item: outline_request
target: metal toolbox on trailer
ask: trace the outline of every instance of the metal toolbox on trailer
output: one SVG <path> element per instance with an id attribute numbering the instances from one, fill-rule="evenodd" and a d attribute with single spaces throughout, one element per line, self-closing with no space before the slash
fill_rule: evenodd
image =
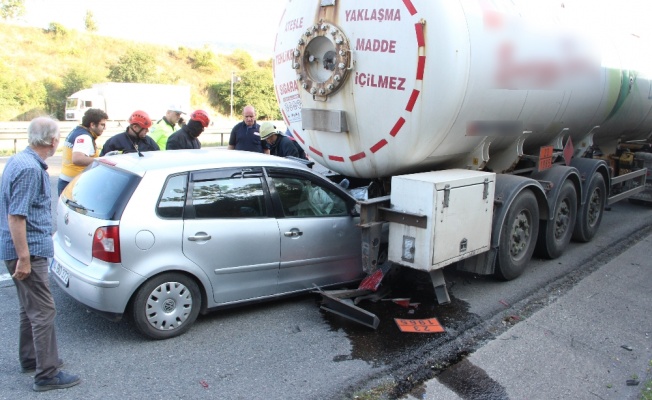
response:
<path id="1" fill-rule="evenodd" d="M 398 211 L 427 216 L 427 222 L 425 228 L 390 222 L 388 256 L 391 261 L 409 267 L 428 271 L 444 267 L 458 261 L 489 250 L 490 246 L 494 194 L 495 190 L 495 174 L 461 169 L 449 170 L 394 176 L 391 185 L 391 208 Z"/>

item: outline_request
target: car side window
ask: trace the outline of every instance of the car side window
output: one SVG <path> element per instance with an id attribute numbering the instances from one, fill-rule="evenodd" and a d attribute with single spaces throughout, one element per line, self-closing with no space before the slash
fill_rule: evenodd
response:
<path id="1" fill-rule="evenodd" d="M 286 177 L 273 177 L 273 183 L 274 187 L 279 196 L 282 206 L 283 212 L 286 217 L 338 216 L 347 215 L 347 208 L 345 200 L 327 187 L 323 186 L 304 178 Z"/>
<path id="2" fill-rule="evenodd" d="M 259 218 L 267 215 L 263 185 L 260 177 L 232 177 L 230 178 L 216 179 L 194 182 L 192 190 L 192 205 L 194 209 L 196 218 Z"/>
<path id="3" fill-rule="evenodd" d="M 182 175 L 174 176 L 169 178 L 165 186 L 161 197 L 157 206 L 157 212 L 159 216 L 166 218 L 181 218 L 182 216 L 186 195 L 187 175 Z"/>

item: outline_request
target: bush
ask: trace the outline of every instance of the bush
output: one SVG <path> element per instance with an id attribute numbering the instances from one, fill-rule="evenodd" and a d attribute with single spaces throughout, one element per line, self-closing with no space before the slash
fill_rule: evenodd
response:
<path id="1" fill-rule="evenodd" d="M 0 120 L 22 120 L 21 115 L 32 109 L 42 109 L 44 103 L 47 97 L 47 91 L 43 84 L 39 82 L 29 82 L 24 78 L 7 73 L 7 68 L 2 64 L 0 64 Z"/>
<path id="2" fill-rule="evenodd" d="M 55 22 L 51 22 L 46 30 L 45 29 L 46 33 L 51 34 L 54 38 L 58 39 L 62 39 L 68 37 L 69 33 L 68 29 L 63 26 L 62 24 Z"/>
<path id="3" fill-rule="evenodd" d="M 155 79 L 155 66 L 151 56 L 144 52 L 131 49 L 119 59 L 117 63 L 109 66 L 110 71 L 108 76 L 109 80 L 116 82 L 139 83 L 154 83 Z"/>

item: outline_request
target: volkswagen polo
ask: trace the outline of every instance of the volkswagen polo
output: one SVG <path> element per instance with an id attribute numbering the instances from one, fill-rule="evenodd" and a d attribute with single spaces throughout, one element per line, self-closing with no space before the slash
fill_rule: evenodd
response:
<path id="1" fill-rule="evenodd" d="M 309 291 L 314 288 L 349 284 L 363 277 L 361 262 L 361 233 L 354 199 L 343 189 L 296 161 L 256 153 L 212 149 L 122 154 L 100 158 L 67 186 L 57 203 L 57 231 L 54 235 L 55 254 L 50 268 L 56 282 L 66 293 L 90 309 L 117 321 L 127 314 L 141 333 L 153 339 L 164 339 L 179 335 L 188 330 L 199 314 L 223 307 Z"/>

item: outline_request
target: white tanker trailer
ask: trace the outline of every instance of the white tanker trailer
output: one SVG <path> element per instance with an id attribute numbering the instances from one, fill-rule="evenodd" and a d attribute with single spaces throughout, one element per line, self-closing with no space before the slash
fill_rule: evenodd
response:
<path id="1" fill-rule="evenodd" d="M 390 221 L 388 258 L 394 263 L 430 272 L 439 302 L 449 301 L 440 268 L 455 263 L 464 270 L 511 279 L 521 275 L 534 251 L 547 258 L 559 257 L 572 238 L 588 242 L 597 232 L 605 205 L 644 190 L 646 162 L 649 166 L 652 124 L 652 66 L 647 41 L 637 32 L 611 33 L 587 16 L 596 3 L 559 2 L 524 0 L 290 0 L 282 17 L 275 43 L 274 76 L 276 94 L 286 125 L 313 160 L 346 177 L 373 179 L 380 184 L 381 196 L 362 202 L 363 262 L 368 273 L 376 269 L 381 223 Z"/>

